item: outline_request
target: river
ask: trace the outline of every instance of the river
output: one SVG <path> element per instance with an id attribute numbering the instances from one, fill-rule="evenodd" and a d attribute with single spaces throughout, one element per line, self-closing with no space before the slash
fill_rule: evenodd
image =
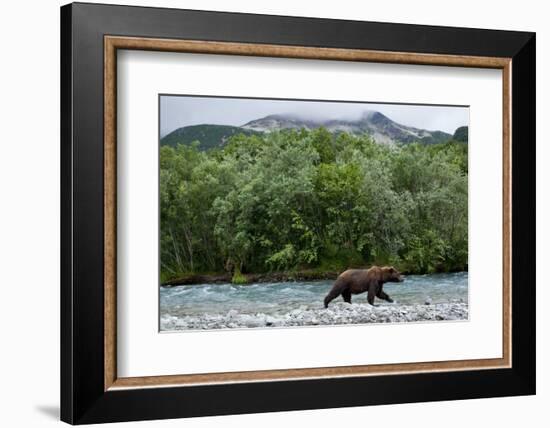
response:
<path id="1" fill-rule="evenodd" d="M 468 272 L 442 274 L 408 275 L 403 283 L 386 283 L 383 290 L 393 298 L 394 304 L 376 299 L 374 308 L 366 302 L 367 293 L 352 296 L 352 305 L 344 303 L 340 297 L 333 301 L 327 310 L 323 308 L 323 299 L 330 289 L 334 281 L 263 283 L 242 285 L 216 284 L 187 285 L 160 289 L 160 331 L 231 328 L 272 327 L 369 323 L 376 322 L 401 322 L 453 320 L 468 319 Z"/>

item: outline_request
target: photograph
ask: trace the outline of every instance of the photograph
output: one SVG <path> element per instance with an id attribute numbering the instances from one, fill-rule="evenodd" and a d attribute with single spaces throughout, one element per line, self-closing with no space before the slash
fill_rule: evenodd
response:
<path id="1" fill-rule="evenodd" d="M 160 331 L 203 330 L 468 320 L 468 106 L 427 105 L 175 95 L 159 95 L 160 210 Z"/>

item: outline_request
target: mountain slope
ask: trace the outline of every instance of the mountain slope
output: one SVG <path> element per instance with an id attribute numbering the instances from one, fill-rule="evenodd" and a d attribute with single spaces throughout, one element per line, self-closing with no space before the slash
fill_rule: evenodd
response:
<path id="1" fill-rule="evenodd" d="M 251 121 L 243 125 L 242 128 L 261 132 L 268 132 L 279 129 L 298 129 L 302 128 L 311 129 L 322 127 L 333 133 L 344 132 L 359 135 L 366 133 L 370 135 L 379 143 L 388 144 L 393 142 L 405 144 L 415 142 L 421 142 L 427 144 L 433 144 L 447 141 L 452 138 L 451 134 L 440 131 L 430 131 L 399 124 L 393 121 L 378 111 L 366 111 L 358 120 L 309 120 L 290 115 L 270 115 L 263 118 Z"/>
<path id="2" fill-rule="evenodd" d="M 305 119 L 295 115 L 287 114 L 281 114 L 269 115 L 249 122 L 241 126 L 215 125 L 209 124 L 186 126 L 175 130 L 161 139 L 161 145 L 191 144 L 194 140 L 200 142 L 199 150 L 207 150 L 217 147 L 222 147 L 230 137 L 240 134 L 251 135 L 285 129 L 316 129 L 322 127 L 335 134 L 345 132 L 356 135 L 368 134 L 372 136 L 377 143 L 384 144 L 407 144 L 418 142 L 425 144 L 433 144 L 445 142 L 452 139 L 453 135 L 442 131 L 430 131 L 400 124 L 393 121 L 378 111 L 365 111 L 362 116 L 355 120 L 319 120 Z M 460 127 L 454 135 L 464 139 L 464 131 L 467 139 L 467 127 Z"/>
<path id="3" fill-rule="evenodd" d="M 464 126 L 457 128 L 453 136 L 454 141 L 463 142 L 467 143 L 468 141 L 468 133 L 469 131 L 468 126 Z"/>
<path id="4" fill-rule="evenodd" d="M 208 150 L 217 147 L 223 146 L 231 136 L 242 134 L 249 135 L 256 134 L 257 132 L 239 127 L 235 126 L 221 125 L 214 125 L 207 124 L 203 125 L 195 125 L 179 128 L 171 132 L 161 139 L 161 145 L 175 146 L 179 144 L 190 144 L 195 141 L 200 141 L 199 150 Z"/>

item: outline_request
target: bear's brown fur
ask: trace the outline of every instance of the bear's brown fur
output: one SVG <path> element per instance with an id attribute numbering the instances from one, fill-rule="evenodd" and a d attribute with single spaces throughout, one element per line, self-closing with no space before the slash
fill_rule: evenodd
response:
<path id="1" fill-rule="evenodd" d="M 324 300 L 324 305 L 327 309 L 329 303 L 341 294 L 345 302 L 351 303 L 351 295 L 368 292 L 367 301 L 373 306 L 375 296 L 389 302 L 394 302 L 383 290 L 383 284 L 387 282 L 403 282 L 403 277 L 393 266 L 385 267 L 374 266 L 369 269 L 351 269 L 347 270 L 338 276 L 332 288 Z"/>

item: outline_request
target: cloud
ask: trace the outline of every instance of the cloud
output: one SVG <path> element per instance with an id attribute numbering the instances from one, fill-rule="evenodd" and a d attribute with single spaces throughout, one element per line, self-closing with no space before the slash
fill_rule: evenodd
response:
<path id="1" fill-rule="evenodd" d="M 218 124 L 240 126 L 250 121 L 272 114 L 292 114 L 305 119 L 357 119 L 366 111 L 371 110 L 378 111 L 387 116 L 394 121 L 401 124 L 429 130 L 439 130 L 452 133 L 460 126 L 469 124 L 469 108 L 462 106 L 445 106 L 375 103 L 339 102 L 264 99 L 187 96 L 162 95 L 160 103 L 161 137 L 176 129 L 185 126 L 203 124 Z"/>

